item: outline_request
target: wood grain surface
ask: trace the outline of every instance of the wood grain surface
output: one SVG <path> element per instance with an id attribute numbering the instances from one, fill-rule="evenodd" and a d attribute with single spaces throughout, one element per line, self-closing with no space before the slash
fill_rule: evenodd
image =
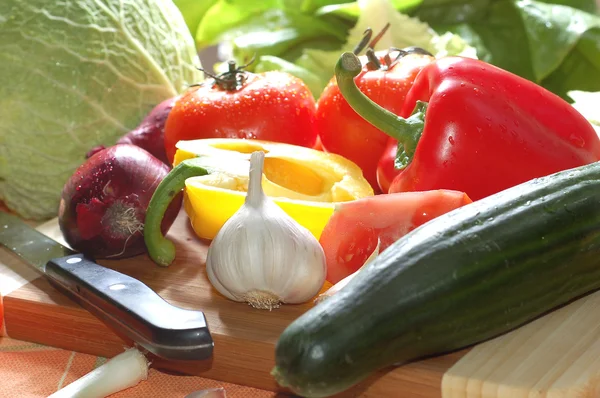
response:
<path id="1" fill-rule="evenodd" d="M 600 291 L 573 302 L 510 333 L 476 346 L 447 371 L 442 381 L 442 397 L 448 398 L 600 398 Z"/>
<path id="2" fill-rule="evenodd" d="M 172 304 L 186 308 L 204 310 L 215 344 L 214 355 L 211 361 L 203 363 L 186 363 L 166 362 L 157 358 L 152 359 L 154 366 L 170 372 L 175 371 L 275 391 L 281 391 L 270 374 L 274 361 L 274 347 L 278 337 L 285 327 L 314 304 L 308 303 L 301 305 L 286 305 L 271 311 L 255 309 L 245 304 L 231 301 L 219 294 L 209 283 L 205 269 L 207 243 L 196 238 L 190 226 L 183 210 L 167 235 L 176 243 L 178 257 L 169 268 L 157 267 L 145 254 L 124 260 L 98 261 L 103 265 L 141 280 Z M 4 298 L 6 331 L 9 337 L 96 355 L 112 357 L 132 343 L 119 335 L 74 302 L 57 291 L 42 277 L 13 292 Z M 413 363 L 380 372 L 339 397 L 439 397 L 441 393 L 441 381 L 444 374 L 464 353 L 464 351 Z M 1 248 L 0 261 L 13 262 L 19 260 L 7 250 Z M 49 225 L 41 231 L 54 238 L 60 236 L 57 226 Z"/>

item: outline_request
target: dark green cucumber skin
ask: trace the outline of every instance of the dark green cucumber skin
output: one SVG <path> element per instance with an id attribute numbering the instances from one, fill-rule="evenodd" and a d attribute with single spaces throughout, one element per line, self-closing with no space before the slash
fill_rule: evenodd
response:
<path id="1" fill-rule="evenodd" d="M 292 323 L 281 335 L 276 346 L 276 366 L 272 372 L 280 384 L 305 397 L 325 397 L 347 390 L 377 370 L 396 364 L 457 350 L 500 335 L 576 298 L 600 288 L 600 162 L 591 164 L 530 181 L 467 205 L 430 221 L 397 241 L 366 267 L 344 288 L 332 297 L 312 308 Z"/>

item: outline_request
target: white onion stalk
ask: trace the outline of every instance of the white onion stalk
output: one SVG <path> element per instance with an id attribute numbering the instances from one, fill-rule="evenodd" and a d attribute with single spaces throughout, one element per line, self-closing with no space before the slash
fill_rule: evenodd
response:
<path id="1" fill-rule="evenodd" d="M 332 296 L 339 291 L 349 283 L 366 265 L 372 261 L 379 255 L 380 243 L 379 237 L 377 244 L 375 248 L 371 254 L 367 259 L 363 265 L 356 271 L 338 282 L 323 293 L 318 296 L 314 301 L 315 304 L 317 304 Z"/>
<path id="2" fill-rule="evenodd" d="M 264 153 L 259 151 L 251 154 L 248 192 L 244 204 L 221 228 L 209 247 L 206 264 L 209 281 L 221 294 L 234 301 L 245 302 L 258 309 L 275 309 L 282 303 L 296 304 L 308 301 L 316 295 L 322 287 L 326 277 L 326 267 L 324 251 L 317 239 L 304 227 L 300 225 L 263 193 L 262 186 Z"/>
<path id="3" fill-rule="evenodd" d="M 135 348 L 131 348 L 111 359 L 106 363 L 51 395 L 47 398 L 103 398 L 136 385 L 141 381 L 147 379 L 149 363 L 143 354 Z"/>

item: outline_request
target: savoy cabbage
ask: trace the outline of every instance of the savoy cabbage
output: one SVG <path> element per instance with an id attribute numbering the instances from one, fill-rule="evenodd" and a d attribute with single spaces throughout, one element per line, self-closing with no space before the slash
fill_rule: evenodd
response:
<path id="1" fill-rule="evenodd" d="M 189 85 L 202 80 L 202 74 L 197 69 L 200 65 L 191 35 L 180 12 L 170 0 L 1 0 L 0 5 L 0 128 L 0 200 L 24 218 L 43 219 L 55 216 L 62 187 L 77 166 L 84 162 L 86 151 L 97 145 L 113 145 L 120 136 L 136 126 L 151 108 L 163 100 L 179 93 Z"/>

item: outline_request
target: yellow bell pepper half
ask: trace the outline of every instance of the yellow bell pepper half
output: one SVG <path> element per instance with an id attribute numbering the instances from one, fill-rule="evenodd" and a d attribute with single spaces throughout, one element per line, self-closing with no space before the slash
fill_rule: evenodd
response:
<path id="1" fill-rule="evenodd" d="M 222 170 L 205 176 L 188 178 L 185 183 L 184 207 L 196 234 L 202 239 L 213 239 L 223 225 L 244 203 L 249 179 L 249 163 L 251 152 L 262 150 L 265 154 L 262 185 L 265 193 L 291 217 L 307 229 L 318 239 L 332 214 L 336 202 L 344 202 L 369 196 L 373 196 L 374 192 L 357 165 L 341 156 L 299 146 L 265 141 L 237 139 L 200 139 L 178 142 L 174 162 L 174 166 L 186 159 L 198 156 L 216 156 L 224 160 Z"/>

